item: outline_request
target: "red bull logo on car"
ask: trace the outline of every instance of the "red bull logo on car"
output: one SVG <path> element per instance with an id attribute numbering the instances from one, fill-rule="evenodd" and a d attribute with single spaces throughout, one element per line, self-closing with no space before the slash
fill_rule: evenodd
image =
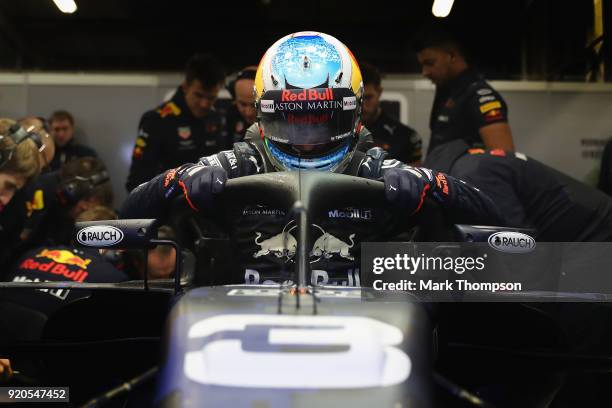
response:
<path id="1" fill-rule="evenodd" d="M 256 236 L 254 242 L 260 249 L 253 254 L 254 258 L 271 255 L 277 258 L 285 257 L 288 259 L 294 258 L 297 247 L 297 240 L 290 232 L 297 227 L 291 221 L 281 232 L 266 239 L 262 240 L 262 233 L 255 232 Z M 322 258 L 329 259 L 336 256 L 353 261 L 354 257 L 351 253 L 351 249 L 354 245 L 355 234 L 350 234 L 349 239 L 349 243 L 327 232 L 317 224 L 312 224 L 313 227 L 319 230 L 321 234 L 315 241 L 309 255 L 312 258 L 318 258 L 310 262 L 315 262 Z M 330 214 L 339 215 L 330 211 Z"/>
<path id="2" fill-rule="evenodd" d="M 254 259 L 266 255 L 272 255 L 278 258 L 284 257 L 291 258 L 294 256 L 297 248 L 297 240 L 288 231 L 284 231 L 267 239 L 261 240 L 262 233 L 256 232 L 255 244 L 259 246 L 260 250 L 253 254 Z"/>
<path id="3" fill-rule="evenodd" d="M 91 259 L 81 257 L 68 250 L 58 249 L 51 250 L 44 249 L 34 257 L 34 258 L 26 258 L 19 266 L 20 269 L 44 272 L 62 277 L 80 283 L 84 282 L 88 275 L 87 266 L 91 263 Z M 46 258 L 52 260 L 49 262 L 41 262 L 35 258 Z M 78 268 L 76 271 L 74 267 Z"/>
<path id="4" fill-rule="evenodd" d="M 354 240 L 355 234 L 349 235 L 350 244 L 347 243 L 329 233 L 324 232 L 315 242 L 310 253 L 310 257 L 324 257 L 325 259 L 329 259 L 334 255 L 338 255 L 343 258 L 350 260 L 354 260 L 354 257 L 350 254 L 350 250 L 354 245 Z"/>

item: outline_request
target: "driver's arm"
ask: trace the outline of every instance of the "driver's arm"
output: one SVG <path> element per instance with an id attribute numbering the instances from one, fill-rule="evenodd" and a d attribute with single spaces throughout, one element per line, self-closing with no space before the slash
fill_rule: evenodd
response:
<path id="1" fill-rule="evenodd" d="M 386 187 L 386 195 L 389 200 L 398 203 L 406 208 L 414 214 L 420 211 L 426 198 L 430 198 L 439 203 L 450 217 L 452 222 L 463 223 L 473 223 L 493 225 L 506 225 L 505 220 L 492 200 L 480 190 L 463 181 L 439 172 L 424 168 L 411 167 L 395 160 L 386 160 L 381 168 Z"/>
<path id="2" fill-rule="evenodd" d="M 177 168 L 168 170 L 158 175 L 149 181 L 138 186 L 129 194 L 120 211 L 120 218 L 151 218 L 164 219 L 168 214 L 173 199 L 183 194 L 191 207 L 197 212 L 199 206 L 211 200 L 213 195 L 221 191 L 227 178 L 234 178 L 259 173 L 260 167 L 256 158 L 248 155 L 243 146 L 201 158 L 197 164 L 188 163 Z"/>

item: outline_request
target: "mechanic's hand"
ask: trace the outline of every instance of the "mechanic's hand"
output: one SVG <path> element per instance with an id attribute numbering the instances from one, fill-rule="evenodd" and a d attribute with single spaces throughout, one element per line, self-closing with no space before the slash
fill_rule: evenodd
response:
<path id="1" fill-rule="evenodd" d="M 13 375 L 13 371 L 9 359 L 0 359 L 0 382 L 5 382 L 9 380 L 10 380 Z"/>
<path id="2" fill-rule="evenodd" d="M 385 187 L 385 193 L 387 200 L 400 206 L 400 207 L 409 211 L 411 215 L 417 213 L 421 208 L 425 198 L 429 192 L 431 186 L 426 174 L 424 174 L 415 168 L 399 168 L 397 169 L 390 169 L 385 172 L 383 176 Z"/>
<path id="3" fill-rule="evenodd" d="M 216 166 L 206 166 L 198 164 L 186 164 L 176 169 L 170 170 L 166 175 L 164 182 L 164 186 L 167 190 L 166 197 L 177 196 L 181 191 L 189 205 L 194 211 L 199 211 L 199 207 L 210 204 L 215 196 L 223 191 L 227 178 L 227 173 L 223 168 Z"/>

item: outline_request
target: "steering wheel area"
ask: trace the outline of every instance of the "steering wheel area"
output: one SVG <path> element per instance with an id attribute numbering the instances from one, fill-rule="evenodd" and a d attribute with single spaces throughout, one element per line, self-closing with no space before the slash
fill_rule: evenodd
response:
<path id="1" fill-rule="evenodd" d="M 224 189 L 213 202 L 196 212 L 189 208 L 183 197 L 176 198 L 172 208 L 170 222 L 176 232 L 180 245 L 195 252 L 198 263 L 196 276 L 207 276 L 196 284 L 205 285 L 240 282 L 227 282 L 217 276 L 228 275 L 218 271 L 235 267 L 229 260 L 237 261 L 236 226 L 241 218 L 245 216 L 247 208 L 272 208 L 285 215 L 287 223 L 296 217 L 292 210 L 297 201 L 306 209 L 311 225 L 317 226 L 318 220 L 337 214 L 341 217 L 361 216 L 366 217 L 376 217 L 376 222 L 372 222 L 371 229 L 362 241 L 387 241 L 428 240 L 431 230 L 445 229 L 439 207 L 433 200 L 427 199 L 418 215 L 410 217 L 404 210 L 386 201 L 383 182 L 374 180 L 334 173 L 312 172 L 277 172 L 242 177 L 228 180 Z"/>

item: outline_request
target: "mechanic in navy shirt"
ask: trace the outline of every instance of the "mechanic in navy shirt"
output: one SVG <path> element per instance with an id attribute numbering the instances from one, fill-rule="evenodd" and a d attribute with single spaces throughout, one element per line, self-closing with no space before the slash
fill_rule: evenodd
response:
<path id="1" fill-rule="evenodd" d="M 52 161 L 49 164 L 49 169 L 53 171 L 58 170 L 67 162 L 84 157 L 97 157 L 95 150 L 78 142 L 75 138 L 75 121 L 73 116 L 70 112 L 63 110 L 59 110 L 52 113 L 48 121 L 50 131 L 56 145 L 56 151 Z M 39 126 L 44 126 L 44 123 L 40 123 Z M 32 118 L 28 121 L 32 122 Z"/>
<path id="2" fill-rule="evenodd" d="M 612 242 L 612 199 L 600 191 L 581 182 L 519 152 L 511 152 L 498 149 L 486 150 L 478 148 L 470 148 L 463 140 L 456 140 L 436 148 L 429 154 L 425 163 L 430 168 L 441 171 L 466 181 L 475 186 L 492 198 L 502 212 L 510 226 L 536 229 L 536 239 L 540 241 L 553 242 Z"/>
<path id="3" fill-rule="evenodd" d="M 108 283 L 119 282 L 128 280 L 128 276 L 117 268 L 103 256 L 100 250 L 88 248 L 79 249 L 71 245 L 45 245 L 30 250 L 17 260 L 1 280 L 9 282 L 64 282 L 87 283 Z M 16 309 L 30 311 L 29 316 L 49 316 L 70 302 L 89 295 L 88 291 L 80 289 L 54 288 L 50 289 L 1 290 L 0 295 L 0 307 L 5 308 L 7 303 L 13 305 Z M 25 322 L 14 321 L 20 316 L 5 315 L 0 316 L 0 336 L 8 336 L 20 339 L 31 338 L 36 332 L 35 328 L 30 327 L 26 330 L 5 330 L 9 328 L 26 327 Z M 76 221 L 90 221 L 110 219 L 116 219 L 116 214 L 110 209 L 103 206 L 96 206 L 80 214 Z M 35 325 L 34 321 L 26 323 Z"/>
<path id="4" fill-rule="evenodd" d="M 464 51 L 457 41 L 446 31 L 439 28 L 421 31 L 414 43 L 418 61 L 422 68 L 422 74 L 436 85 L 435 97 L 430 118 L 431 135 L 428 152 L 447 142 L 458 139 L 463 139 L 472 147 L 483 147 L 489 149 L 515 150 L 511 131 L 508 121 L 508 111 L 507 106 L 501 95 L 488 84 L 480 73 L 468 65 Z"/>
<path id="5" fill-rule="evenodd" d="M 15 121 L 4 117 L 0 121 L 0 270 L 11 256 L 26 218 L 24 187 L 38 176 L 40 172 L 40 164 L 39 147 L 33 132 L 29 132 L 19 126 L 15 127 Z"/>
<path id="6" fill-rule="evenodd" d="M 184 82 L 177 89 L 172 99 L 151 110 L 145 112 L 141 118 L 133 152 L 131 165 L 126 185 L 128 192 L 140 184 L 149 180 L 161 172 L 187 162 L 194 162 L 201 156 L 215 153 L 228 147 L 232 144 L 225 136 L 221 117 L 213 108 L 219 92 L 224 85 L 225 77 L 224 69 L 216 59 L 207 54 L 196 54 L 188 61 Z"/>
<path id="7" fill-rule="evenodd" d="M 226 129 L 228 136 L 232 142 L 238 142 L 244 140 L 247 129 L 256 122 L 256 113 L 254 96 L 253 92 L 255 75 L 258 66 L 247 66 L 233 76 L 229 78 L 226 88 L 232 97 L 232 104 L 226 115 Z"/>
<path id="8" fill-rule="evenodd" d="M 20 238 L 23 242 L 21 249 L 31 248 L 42 245 L 68 245 L 72 238 L 72 231 L 76 217 L 85 210 L 100 205 L 111 207 L 113 203 L 113 193 L 109 175 L 103 162 L 97 158 L 85 157 L 68 162 L 58 171 L 50 172 L 41 176 L 25 190 L 27 215 Z"/>
<path id="9" fill-rule="evenodd" d="M 365 126 L 372 134 L 374 141 L 374 145 L 382 148 L 389 153 L 389 158 L 396 159 L 410 165 L 419 166 L 422 156 L 422 140 L 418 133 L 410 127 L 403 124 L 386 113 L 380 105 L 380 98 L 383 91 L 381 84 L 381 75 L 376 67 L 367 63 L 361 63 L 360 68 L 362 73 L 364 86 L 364 91 L 362 111 L 362 120 Z"/>

